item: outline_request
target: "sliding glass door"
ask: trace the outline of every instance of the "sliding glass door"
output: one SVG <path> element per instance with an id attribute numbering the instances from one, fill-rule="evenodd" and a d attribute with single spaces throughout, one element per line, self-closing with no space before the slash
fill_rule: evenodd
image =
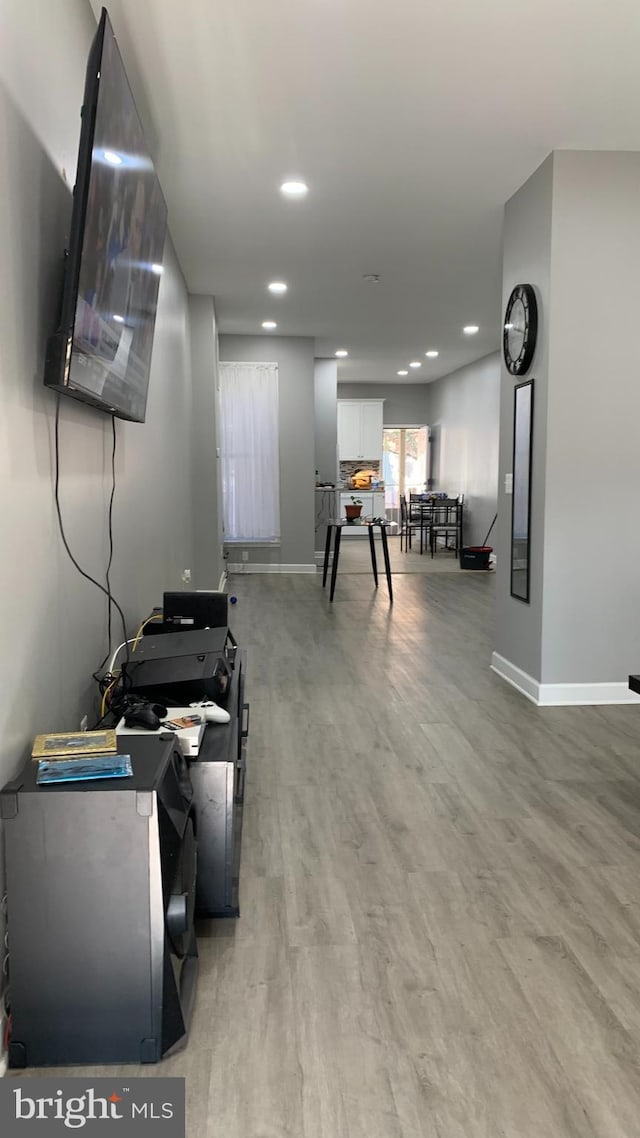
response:
<path id="1" fill-rule="evenodd" d="M 428 427 L 412 427 L 383 428 L 383 476 L 385 483 L 385 505 L 387 510 L 399 510 L 400 493 L 421 492 L 425 490 L 427 477 L 428 439 Z"/>

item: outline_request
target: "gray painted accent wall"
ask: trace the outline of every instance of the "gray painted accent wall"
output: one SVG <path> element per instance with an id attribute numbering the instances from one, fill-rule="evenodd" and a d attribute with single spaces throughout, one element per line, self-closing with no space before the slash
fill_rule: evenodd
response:
<path id="1" fill-rule="evenodd" d="M 640 661 L 640 528 L 637 524 L 640 394 L 635 337 L 638 320 L 638 267 L 640 263 L 640 153 L 566 152 L 555 153 L 551 259 L 551 320 L 549 328 L 549 389 L 547 443 L 544 590 L 541 678 L 543 682 L 627 682 L 629 673 L 639 671 Z"/>
<path id="2" fill-rule="evenodd" d="M 541 648 L 543 597 L 547 413 L 549 312 L 551 300 L 551 234 L 554 158 L 552 154 L 505 206 L 503 241 L 503 269 L 502 314 L 513 287 L 520 283 L 530 283 L 535 287 L 538 304 L 539 326 L 536 351 L 526 378 L 534 377 L 534 406 L 532 472 L 532 509 L 530 531 L 530 604 L 510 596 L 511 528 L 511 495 L 505 493 L 505 474 L 512 472 L 514 389 L 519 380 L 510 375 L 501 361 L 499 490 L 498 497 L 496 629 L 495 651 L 537 680 L 541 675 Z"/>
<path id="3" fill-rule="evenodd" d="M 72 195 L 61 174 L 63 165 L 73 180 L 86 60 L 96 22 L 85 0 L 57 0 L 55 5 L 20 4 L 8 34 L 0 37 L 0 116 L 3 138 L 0 172 L 0 226 L 4 239 L 0 271 L 0 372 L 3 394 L 2 440 L 0 447 L 0 505 L 7 554 L 0 564 L 0 620 L 10 655 L 5 655 L 0 695 L 0 783 L 10 777 L 28 754 L 37 732 L 77 729 L 84 713 L 93 721 L 96 706 L 91 675 L 106 652 L 106 599 L 76 573 L 61 545 L 55 514 L 53 488 L 53 428 L 56 397 L 42 386 L 46 336 L 54 329 L 58 311 L 61 261 L 68 233 Z M 126 612 L 130 635 L 167 588 L 180 588 L 181 569 L 193 567 L 192 482 L 190 462 L 192 407 L 187 291 L 170 239 L 165 251 L 145 425 L 118 422 L 117 487 L 114 512 L 115 553 L 112 574 L 113 591 Z M 107 510 L 111 484 L 111 418 L 69 399 L 60 398 L 60 499 L 69 542 L 82 567 L 103 581 L 108 555 Z M 114 615 L 114 648 L 122 639 L 121 628 Z"/>
<path id="4" fill-rule="evenodd" d="M 637 468 L 640 391 L 629 355 L 637 308 L 637 267 L 640 260 L 640 154 L 555 151 L 505 208 L 503 305 L 516 282 L 531 282 L 538 293 L 540 327 L 537 351 L 528 375 L 535 379 L 531 545 L 531 605 L 509 597 L 509 511 L 502 511 L 498 571 L 496 651 L 543 685 L 618 684 L 625 695 L 628 674 L 638 670 L 640 652 L 638 632 L 640 532 L 633 522 L 637 509 Z M 503 368 L 501 416 L 501 479 L 511 468 L 514 381 Z"/>
<path id="5" fill-rule="evenodd" d="M 316 359 L 314 369 L 315 454 L 315 468 L 318 472 L 320 481 L 335 482 L 337 470 L 337 361 L 329 359 Z"/>
<path id="6" fill-rule="evenodd" d="M 318 472 L 319 481 L 335 483 L 337 470 L 337 361 L 333 359 L 316 359 L 314 368 L 315 450 L 315 468 Z M 314 524 L 314 542 L 316 555 L 325 548 L 327 530 L 327 518 L 335 511 L 333 507 L 334 500 L 330 495 L 315 493 L 314 498 L 315 513 Z"/>
<path id="7" fill-rule="evenodd" d="M 342 383 L 338 382 L 337 399 L 383 399 L 383 426 L 418 426 L 427 425 L 428 384 L 416 384 Z"/>
<path id="8" fill-rule="evenodd" d="M 497 352 L 427 386 L 427 412 L 431 435 L 430 471 L 434 489 L 445 490 L 453 495 L 464 493 L 464 539 L 466 544 L 480 544 L 484 539 L 497 509 L 500 384 L 500 360 Z M 495 527 L 489 540 L 494 545 Z"/>
<path id="9" fill-rule="evenodd" d="M 221 334 L 219 338 L 220 361 L 278 362 L 281 540 L 279 548 L 251 545 L 230 547 L 229 562 L 240 561 L 242 550 L 247 551 L 249 562 L 294 565 L 314 565 L 314 480 L 315 464 L 314 407 L 314 340 L 304 337 L 245 336 Z"/>
<path id="10" fill-rule="evenodd" d="M 194 534 L 193 588 L 217 588 L 224 565 L 222 539 L 222 509 L 220 463 L 217 453 L 219 445 L 218 350 L 215 305 L 212 296 L 189 296 L 189 307 L 193 385 L 193 447 L 192 451 Z"/>

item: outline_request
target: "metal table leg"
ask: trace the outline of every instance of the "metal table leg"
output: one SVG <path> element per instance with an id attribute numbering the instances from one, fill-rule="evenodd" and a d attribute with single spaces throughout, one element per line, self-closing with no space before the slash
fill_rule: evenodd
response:
<path id="1" fill-rule="evenodd" d="M 387 536 L 387 528 L 384 524 L 380 526 L 380 527 L 387 582 L 390 602 L 393 603 L 393 596 L 391 572 Z"/>
<path id="2" fill-rule="evenodd" d="M 327 534 L 325 546 L 323 569 L 323 575 L 322 586 L 325 587 L 326 583 L 328 569 L 332 530 L 332 525 L 329 521 L 327 524 Z"/>
<path id="3" fill-rule="evenodd" d="M 374 580 L 376 588 L 378 587 L 378 576 L 373 529 L 374 529 L 373 525 L 368 525 L 368 532 L 372 567 Z"/>
<path id="4" fill-rule="evenodd" d="M 339 554 L 341 535 L 341 525 L 337 525 L 335 528 L 335 536 L 330 591 L 330 602 L 333 602 L 334 596 L 339 558 Z"/>

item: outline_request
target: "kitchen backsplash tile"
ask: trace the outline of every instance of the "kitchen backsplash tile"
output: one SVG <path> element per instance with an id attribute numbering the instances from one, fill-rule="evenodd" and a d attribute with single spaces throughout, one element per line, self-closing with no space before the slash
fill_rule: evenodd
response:
<path id="1" fill-rule="evenodd" d="M 360 460 L 350 460 L 340 461 L 339 467 L 340 473 L 340 481 L 344 482 L 348 482 L 355 473 L 360 470 L 375 470 L 378 478 L 380 477 L 380 459 L 362 459 Z"/>

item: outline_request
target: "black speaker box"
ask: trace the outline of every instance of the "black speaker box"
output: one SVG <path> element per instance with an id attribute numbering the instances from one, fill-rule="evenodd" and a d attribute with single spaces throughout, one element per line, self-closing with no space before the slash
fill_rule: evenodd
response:
<path id="1" fill-rule="evenodd" d="M 0 813 L 5 829 L 8 940 L 10 959 L 12 1024 L 9 1054 L 10 1067 L 156 1062 L 185 1042 L 195 991 L 197 952 L 193 919 L 195 903 L 196 851 L 188 767 L 172 735 L 126 738 L 126 752 L 132 754 L 133 778 L 37 786 L 37 763 L 32 759 L 0 795 Z"/>

